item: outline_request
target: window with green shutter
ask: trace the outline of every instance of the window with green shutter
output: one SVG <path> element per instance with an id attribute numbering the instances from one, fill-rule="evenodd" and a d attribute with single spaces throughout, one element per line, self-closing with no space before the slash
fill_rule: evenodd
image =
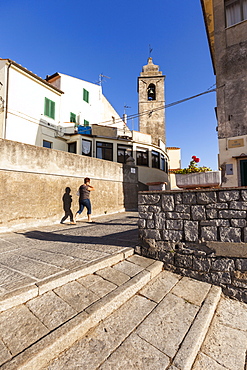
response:
<path id="1" fill-rule="evenodd" d="M 84 126 L 89 126 L 89 121 L 88 121 L 84 119 Z"/>
<path id="2" fill-rule="evenodd" d="M 89 91 L 88 91 L 85 89 L 83 89 L 83 100 L 88 103 L 89 103 Z"/>
<path id="3" fill-rule="evenodd" d="M 72 122 L 76 123 L 76 114 L 75 114 L 71 112 L 70 113 L 70 122 Z"/>
<path id="4" fill-rule="evenodd" d="M 55 102 L 45 97 L 44 108 L 44 115 L 50 117 L 50 118 L 55 119 Z"/>

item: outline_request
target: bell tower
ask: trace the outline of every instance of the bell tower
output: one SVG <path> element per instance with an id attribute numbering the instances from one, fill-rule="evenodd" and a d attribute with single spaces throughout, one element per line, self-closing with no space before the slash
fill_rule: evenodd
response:
<path id="1" fill-rule="evenodd" d="M 139 97 L 138 102 L 139 124 L 139 131 L 143 133 L 150 134 L 152 137 L 152 143 L 158 146 L 160 138 L 166 144 L 165 121 L 165 104 L 164 89 L 165 77 L 159 69 L 159 65 L 154 65 L 151 56 L 148 59 L 148 64 L 143 66 L 142 72 L 138 78 L 138 93 Z"/>

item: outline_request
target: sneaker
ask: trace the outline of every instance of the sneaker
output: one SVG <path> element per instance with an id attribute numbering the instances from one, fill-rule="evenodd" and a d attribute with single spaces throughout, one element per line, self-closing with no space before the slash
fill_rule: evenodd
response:
<path id="1" fill-rule="evenodd" d="M 72 221 L 69 223 L 72 225 L 76 225 L 76 222 Z"/>

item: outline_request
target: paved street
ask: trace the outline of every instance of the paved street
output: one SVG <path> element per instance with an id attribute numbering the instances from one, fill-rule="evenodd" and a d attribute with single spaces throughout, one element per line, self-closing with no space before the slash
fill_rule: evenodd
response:
<path id="1" fill-rule="evenodd" d="M 111 215 L 108 215 L 96 218 L 94 223 L 89 223 L 79 220 L 76 225 L 63 224 L 53 225 L 33 230 L 28 230 L 20 232 L 4 234 L 0 234 L 0 302 L 6 298 L 10 293 L 22 288 L 35 285 L 46 280 L 67 274 L 86 265 L 111 255 L 120 251 L 127 246 L 133 246 L 138 242 L 137 223 L 137 213 L 133 212 L 128 212 Z"/>
<path id="2" fill-rule="evenodd" d="M 211 369 L 246 370 L 247 329 L 247 305 L 222 296 L 221 288 L 164 270 L 162 262 L 135 255 L 132 247 L 138 243 L 137 234 L 137 213 L 127 212 L 97 218 L 95 223 L 89 224 L 80 220 L 76 225 L 58 225 L 15 233 L 1 234 L 0 242 L 0 369 L 5 370 L 15 370 L 20 368 L 40 370 L 80 369 L 97 370 L 101 369 L 180 370 L 206 370 Z"/>

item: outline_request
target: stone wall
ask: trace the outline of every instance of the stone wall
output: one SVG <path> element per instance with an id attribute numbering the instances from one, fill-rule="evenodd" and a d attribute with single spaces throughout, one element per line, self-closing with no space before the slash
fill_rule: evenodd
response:
<path id="1" fill-rule="evenodd" d="M 246 221 L 247 215 L 247 188 L 222 189 L 185 191 L 145 192 L 139 193 L 138 207 L 139 211 L 139 233 L 142 245 L 136 251 L 145 256 L 152 257 L 163 261 L 166 269 L 207 282 L 221 286 L 226 294 L 247 302 L 247 225 Z"/>
<path id="2" fill-rule="evenodd" d="M 129 209 L 137 208 L 138 176 L 137 168 L 131 171 L 131 166 L 124 166 L 118 163 L 103 160 L 25 144 L 6 140 L 0 139 L 0 179 L 1 183 L 0 194 L 1 211 L 0 218 L 0 232 L 3 232 L 59 222 L 63 215 L 62 197 L 66 187 L 71 187 L 72 203 L 72 210 L 75 214 L 78 209 L 78 200 L 77 191 L 86 176 L 91 178 L 91 184 L 96 188 L 91 194 L 93 216 L 109 213 L 113 213 Z"/>

